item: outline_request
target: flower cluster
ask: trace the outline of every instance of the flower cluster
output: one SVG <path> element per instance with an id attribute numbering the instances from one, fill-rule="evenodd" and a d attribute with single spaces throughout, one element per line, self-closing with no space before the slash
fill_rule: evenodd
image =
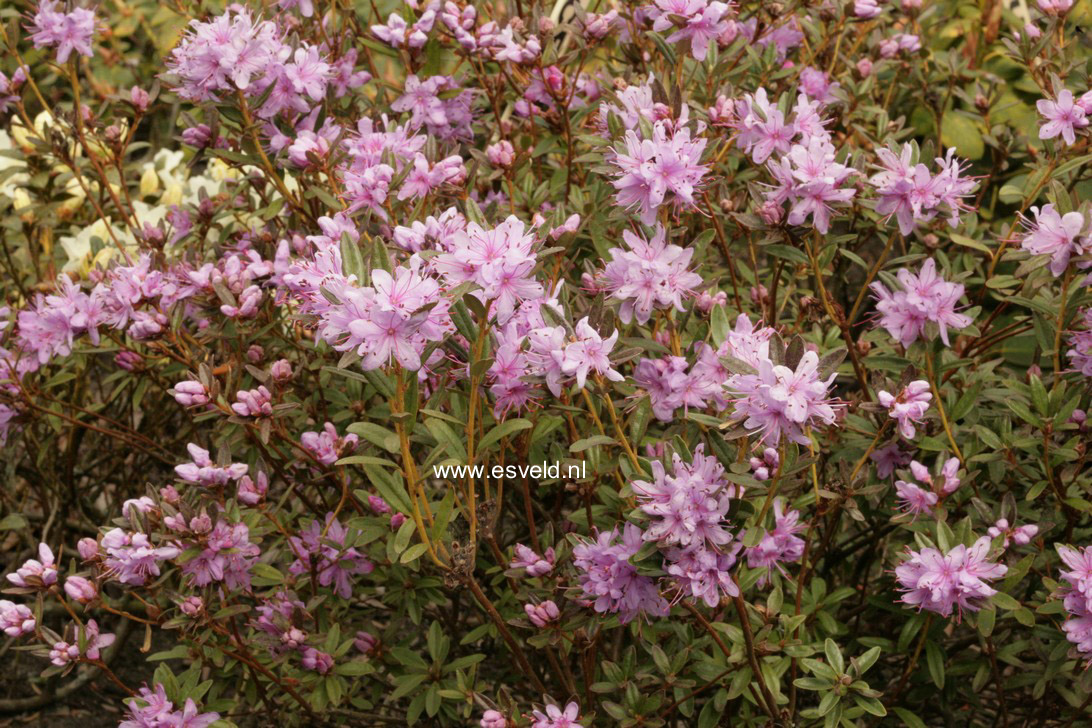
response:
<path id="1" fill-rule="evenodd" d="M 835 409 L 829 397 L 829 391 L 836 375 L 832 373 L 824 379 L 819 370 L 820 359 L 814 351 L 806 351 L 793 367 L 776 363 L 770 358 L 758 358 L 755 374 L 735 374 L 726 383 L 727 388 L 736 395 L 735 410 L 738 416 L 745 418 L 744 427 L 761 432 L 761 442 L 777 445 L 783 437 L 800 444 L 809 443 L 805 429 L 822 424 L 832 425 L 835 420 Z"/>
<path id="2" fill-rule="evenodd" d="M 970 548 L 960 543 L 944 554 L 934 548 L 924 548 L 919 551 L 907 549 L 907 559 L 896 568 L 895 574 L 903 594 L 902 602 L 945 616 L 950 616 L 955 607 L 961 615 L 963 610 L 978 611 L 987 599 L 997 593 L 988 583 L 1004 576 L 1008 570 L 1005 565 L 989 561 L 991 541 L 988 537 L 980 537 Z"/>
<path id="3" fill-rule="evenodd" d="M 969 316 L 955 312 L 957 305 L 964 292 L 963 284 L 949 282 L 937 274 L 935 261 L 930 258 L 925 261 L 917 275 L 904 268 L 898 271 L 897 278 L 901 288 L 891 291 L 881 282 L 870 284 L 877 299 L 876 308 L 880 315 L 879 323 L 901 346 L 908 347 L 917 340 L 934 338 L 935 334 L 927 334 L 927 325 L 935 325 L 945 345 L 950 345 L 947 328 L 962 329 L 970 325 L 972 320 Z"/>
<path id="4" fill-rule="evenodd" d="M 348 599 L 352 593 L 354 576 L 371 573 L 374 565 L 354 547 L 348 545 L 351 534 L 333 514 L 328 513 L 324 524 L 316 520 L 311 522 L 309 527 L 290 539 L 291 549 L 296 558 L 289 570 L 295 574 L 316 573 L 320 585 L 330 587 L 342 597 Z"/>
<path id="5" fill-rule="evenodd" d="M 611 260 L 602 271 L 600 285 L 614 298 L 623 302 L 619 310 L 619 316 L 623 323 L 628 323 L 635 318 L 638 323 L 646 324 L 655 308 L 673 308 L 684 313 L 683 299 L 702 283 L 701 277 L 687 269 L 694 251 L 665 241 L 666 232 L 662 225 L 656 225 L 651 241 L 627 230 L 623 232 L 623 239 L 629 250 L 610 248 Z"/>
<path id="6" fill-rule="evenodd" d="M 1080 549 L 1059 545 L 1056 550 L 1067 568 L 1059 574 L 1067 585 L 1064 591 L 1064 603 L 1068 616 L 1063 627 L 1069 641 L 1075 645 L 1078 653 L 1087 660 L 1092 660 L 1092 546 Z"/>
<path id="7" fill-rule="evenodd" d="M 175 709 L 174 703 L 168 698 L 165 688 L 162 684 L 156 684 L 154 691 L 145 685 L 140 688 L 137 694 L 128 704 L 129 716 L 119 724 L 119 728 L 158 728 L 164 726 L 177 726 L 181 728 L 206 728 L 220 719 L 220 715 L 214 712 L 200 713 L 196 703 L 188 697 L 180 710 Z"/>
<path id="8" fill-rule="evenodd" d="M 651 138 L 644 138 L 632 129 L 625 131 L 624 148 L 618 150 L 613 161 L 618 170 L 613 185 L 617 191 L 616 201 L 621 206 L 638 210 L 641 223 L 650 226 L 654 224 L 660 207 L 669 201 L 676 212 L 696 205 L 695 193 L 708 169 L 700 161 L 708 141 L 703 137 L 693 138 L 685 116 L 673 122 L 659 120 L 653 125 Z M 699 122 L 697 132 L 701 133 L 705 126 Z"/>
<path id="9" fill-rule="evenodd" d="M 670 610 L 668 603 L 660 594 L 653 580 L 640 574 L 630 560 L 640 549 L 644 541 L 641 529 L 633 523 L 627 523 L 620 533 L 618 529 L 600 533 L 595 540 L 583 541 L 573 549 L 573 561 L 579 573 L 580 584 L 584 597 L 590 601 L 597 613 L 617 614 L 620 622 L 627 623 L 637 616 L 660 617 L 666 616 Z"/>
<path id="10" fill-rule="evenodd" d="M 91 44 L 97 23 L 94 11 L 77 6 L 66 12 L 58 10 L 59 3 L 54 0 L 41 0 L 30 27 L 32 40 L 36 48 L 49 47 L 56 47 L 56 59 L 58 64 L 64 64 L 69 58 L 73 51 L 80 55 L 88 57 L 94 56 Z"/>
<path id="11" fill-rule="evenodd" d="M 0 629 L 44 674 L 7 686 L 16 707 L 107 680 L 128 695 L 121 726 L 223 727 L 278 719 L 287 726 L 346 722 L 557 728 L 638 723 L 702 724 L 727 711 L 741 727 L 822 719 L 846 724 L 891 710 L 913 725 L 952 722 L 943 705 L 979 705 L 1002 694 L 999 722 L 1033 724 L 1049 703 L 1059 724 L 1077 724 L 1088 677 L 1059 667 L 1066 652 L 1092 664 L 1092 550 L 1085 502 L 1092 356 L 1092 231 L 1085 160 L 1092 114 L 1078 5 L 1070 0 L 988 4 L 980 19 L 954 0 L 745 3 L 722 0 L 648 0 L 615 6 L 427 0 L 343 6 L 311 0 L 224 6 L 131 4 L 113 17 L 85 0 L 34 0 L 6 41 L 0 77 L 0 528 L 9 552 Z M 987 651 L 1039 680 L 989 669 L 972 631 L 990 638 Z M 927 699 L 946 672 L 944 704 Z M 901 622 L 925 626 L 916 647 Z"/>

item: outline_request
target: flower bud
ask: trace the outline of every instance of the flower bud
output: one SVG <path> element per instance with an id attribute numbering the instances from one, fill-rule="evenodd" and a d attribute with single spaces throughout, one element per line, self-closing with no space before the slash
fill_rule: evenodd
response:
<path id="1" fill-rule="evenodd" d="M 357 650 L 366 655 L 375 650 L 379 643 L 378 638 L 367 632 L 362 630 L 357 632 L 353 643 Z"/>
<path id="2" fill-rule="evenodd" d="M 290 362 L 286 359 L 280 359 L 271 365 L 270 372 L 273 380 L 277 382 L 284 382 L 290 380 L 293 376 L 293 370 Z"/>
<path id="3" fill-rule="evenodd" d="M 489 709 L 484 712 L 479 724 L 480 728 L 508 728 L 509 724 L 505 716 L 498 711 Z"/>
<path id="4" fill-rule="evenodd" d="M 181 611 L 188 616 L 194 617 L 201 613 L 204 608 L 204 603 L 202 598 L 197 596 L 188 596 L 183 601 L 180 606 Z"/>
<path id="5" fill-rule="evenodd" d="M 85 561 L 90 561 L 96 559 L 99 554 L 99 547 L 97 539 L 86 537 L 79 540 L 77 544 L 77 550 L 81 558 Z"/>
<path id="6" fill-rule="evenodd" d="M 87 604 L 97 597 L 97 589 L 94 583 L 84 577 L 76 576 L 71 576 L 66 579 L 64 585 L 64 590 L 69 598 L 82 604 Z"/>
<path id="7" fill-rule="evenodd" d="M 138 86 L 133 86 L 130 92 L 130 100 L 135 109 L 141 113 L 146 111 L 150 102 L 150 96 L 146 91 Z"/>

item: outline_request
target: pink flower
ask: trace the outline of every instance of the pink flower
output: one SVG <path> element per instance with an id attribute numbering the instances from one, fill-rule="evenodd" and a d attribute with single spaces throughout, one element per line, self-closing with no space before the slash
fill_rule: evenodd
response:
<path id="1" fill-rule="evenodd" d="M 771 470 L 776 473 L 780 461 L 780 457 L 777 450 L 771 447 L 767 447 L 763 449 L 762 458 L 753 457 L 749 459 L 749 464 L 756 480 L 762 482 L 768 480 L 771 475 Z"/>
<path id="2" fill-rule="evenodd" d="M 238 480 L 236 498 L 240 502 L 249 505 L 255 505 L 261 502 L 264 498 L 268 489 L 268 476 L 263 472 L 259 472 L 256 479 L 252 479 L 249 475 L 245 475 Z"/>
<path id="3" fill-rule="evenodd" d="M 701 63 L 705 60 L 710 42 L 726 31 L 728 26 L 726 17 L 731 11 L 732 3 L 704 0 L 655 0 L 649 17 L 654 20 L 653 29 L 660 33 L 677 27 L 676 31 L 666 38 L 667 42 L 674 43 L 689 40 L 691 53 L 694 59 Z"/>
<path id="4" fill-rule="evenodd" d="M 86 537 L 80 539 L 77 545 L 77 550 L 81 558 L 85 561 L 90 561 L 97 558 L 99 554 L 98 543 L 94 538 Z"/>
<path id="5" fill-rule="evenodd" d="M 673 471 L 669 475 L 660 461 L 652 462 L 653 481 L 635 480 L 631 485 L 642 511 L 654 519 L 643 535 L 645 540 L 686 547 L 696 545 L 724 546 L 732 540 L 732 535 L 726 528 L 726 514 L 731 505 L 731 494 L 723 467 L 714 459 L 705 457 L 703 447 L 699 445 L 695 450 L 693 464 L 686 463 L 676 454 L 673 459 Z"/>
<path id="6" fill-rule="evenodd" d="M 1073 93 L 1067 89 L 1060 92 L 1055 100 L 1043 99 L 1037 101 L 1036 107 L 1040 114 L 1047 122 L 1040 127 L 1039 138 L 1044 140 L 1054 138 L 1061 135 L 1066 145 L 1072 145 L 1076 142 L 1075 131 L 1086 127 L 1089 123 L 1084 108 L 1075 102 Z"/>
<path id="7" fill-rule="evenodd" d="M 532 711 L 532 723 L 531 728 L 584 728 L 578 723 L 579 717 L 579 705 L 575 702 L 568 702 L 563 711 L 555 705 L 551 704 L 546 705 L 545 713 L 537 710 Z"/>
<path id="8" fill-rule="evenodd" d="M 644 541 L 640 527 L 628 522 L 621 532 L 616 528 L 608 532 L 600 532 L 595 541 L 583 541 L 573 549 L 574 564 L 579 572 L 580 583 L 585 598 L 592 600 L 595 612 L 617 614 L 620 622 L 625 624 L 642 612 L 654 616 L 666 616 L 671 610 L 650 578 L 639 574 L 629 559 L 641 549 Z"/>
<path id="9" fill-rule="evenodd" d="M 863 19 L 871 19 L 877 17 L 882 11 L 877 0 L 854 0 L 853 11 L 854 16 Z"/>
<path id="10" fill-rule="evenodd" d="M 262 384 L 258 388 L 251 390 L 241 390 L 236 393 L 236 402 L 232 404 L 231 408 L 239 417 L 270 417 L 273 413 L 271 392 Z"/>
<path id="11" fill-rule="evenodd" d="M 938 501 L 938 496 L 933 492 L 924 490 L 915 484 L 901 480 L 896 480 L 895 487 L 900 503 L 900 507 L 915 517 L 931 511 Z"/>
<path id="12" fill-rule="evenodd" d="M 352 596 L 352 576 L 371 573 L 375 566 L 355 548 L 347 545 L 351 534 L 335 517 L 333 513 L 328 513 L 324 524 L 316 520 L 311 521 L 309 527 L 290 539 L 291 549 L 297 560 L 289 567 L 290 573 L 297 575 L 316 573 L 321 586 L 330 587 L 345 600 Z"/>
<path id="13" fill-rule="evenodd" d="M 193 462 L 176 466 L 175 471 L 179 478 L 185 481 L 200 484 L 206 486 L 222 486 L 231 481 L 238 480 L 247 473 L 249 465 L 239 463 L 222 466 L 215 465 L 211 459 L 209 451 L 191 443 L 186 445 Z"/>
<path id="14" fill-rule="evenodd" d="M 250 570 L 260 554 L 260 548 L 249 541 L 249 528 L 243 523 L 230 524 L 219 520 L 206 535 L 196 542 L 186 544 L 189 549 L 198 549 L 199 553 L 182 565 L 182 570 L 195 586 L 202 587 L 214 582 L 223 582 L 228 589 L 250 589 Z"/>
<path id="15" fill-rule="evenodd" d="M 885 446 L 874 450 L 870 457 L 871 460 L 876 463 L 877 477 L 884 478 L 890 477 L 894 473 L 895 469 L 910 462 L 911 457 L 910 454 L 901 451 L 897 442 L 892 442 Z"/>
<path id="16" fill-rule="evenodd" d="M 624 381 L 624 377 L 611 367 L 609 356 L 620 333 L 616 330 L 605 340 L 588 324 L 588 317 L 584 317 L 575 326 L 576 341 L 567 345 L 560 363 L 562 372 L 575 377 L 578 388 L 583 389 L 588 375 L 593 372 L 611 381 Z"/>
<path id="17" fill-rule="evenodd" d="M 1036 221 L 1032 223 L 1025 219 L 1021 220 L 1028 229 L 1021 242 L 1022 247 L 1033 255 L 1047 255 L 1051 256 L 1050 269 L 1053 275 L 1060 276 L 1065 271 L 1072 256 L 1079 256 L 1092 251 L 1092 238 L 1080 236 L 1086 225 L 1084 217 L 1079 211 L 1072 211 L 1060 216 L 1054 205 L 1049 203 L 1040 208 L 1034 206 L 1030 208 Z"/>
<path id="18" fill-rule="evenodd" d="M 712 548 L 704 544 L 695 544 L 684 549 L 672 548 L 665 552 L 665 564 L 667 573 L 673 577 L 680 590 L 679 598 L 691 597 L 702 600 L 710 608 L 717 606 L 723 594 L 732 597 L 740 595 L 739 589 L 730 571 L 735 565 L 743 543 L 736 541 L 719 549 Z"/>
<path id="19" fill-rule="evenodd" d="M 1074 6 L 1074 0 L 1037 0 L 1038 6 L 1045 14 L 1060 17 L 1065 15 Z"/>
<path id="20" fill-rule="evenodd" d="M 1075 368 L 1087 377 L 1092 377 L 1092 306 L 1082 310 L 1081 316 L 1083 323 L 1083 329 L 1077 329 L 1068 334 L 1068 343 L 1072 348 L 1067 351 L 1067 355 Z"/>
<path id="21" fill-rule="evenodd" d="M 803 555 L 805 543 L 797 534 L 804 530 L 804 524 L 799 522 L 799 512 L 795 510 L 785 511 L 783 500 L 779 498 L 774 500 L 774 529 L 765 532 L 759 543 L 754 547 L 747 550 L 748 567 L 753 568 L 766 568 L 769 572 L 775 567 L 785 573 L 781 563 L 793 563 L 799 560 Z M 769 579 L 767 575 L 761 580 L 763 583 Z"/>
<path id="22" fill-rule="evenodd" d="M 707 142 L 705 138 L 691 139 L 690 129 L 684 127 L 685 119 L 671 125 L 664 121 L 655 122 L 651 139 L 641 139 L 633 129 L 625 133 L 625 150 L 615 155 L 614 164 L 618 167 L 613 185 L 617 191 L 616 201 L 622 207 L 639 209 L 641 222 L 650 226 L 655 224 L 658 207 L 670 201 L 676 209 L 695 207 L 694 192 L 708 170 L 700 161 Z"/>
<path id="23" fill-rule="evenodd" d="M 115 635 L 111 633 L 104 633 L 100 634 L 97 622 L 92 619 L 81 627 L 76 628 L 76 642 L 72 644 L 62 641 L 54 643 L 49 655 L 52 663 L 57 666 L 64 666 L 81 658 L 91 661 L 101 660 L 101 650 L 113 644 L 115 640 Z M 81 643 L 83 647 L 81 652 Z"/>
<path id="24" fill-rule="evenodd" d="M 492 165 L 502 168 L 507 168 L 511 166 L 515 158 L 515 151 L 511 143 L 505 139 L 490 145 L 486 149 L 486 155 Z"/>
<path id="25" fill-rule="evenodd" d="M 308 647 L 304 649 L 301 661 L 301 666 L 306 669 L 314 671 L 322 675 L 329 673 L 334 668 L 334 662 L 333 657 L 329 654 L 318 650 L 312 647 Z"/>
<path id="26" fill-rule="evenodd" d="M 375 650 L 379 643 L 378 638 L 368 632 L 361 630 L 356 633 L 353 644 L 356 649 L 363 654 L 367 655 Z"/>
<path id="27" fill-rule="evenodd" d="M 1056 548 L 1068 570 L 1061 571 L 1060 576 L 1067 583 L 1062 592 L 1064 596 L 1064 606 L 1068 614 L 1068 618 L 1063 626 L 1067 639 L 1076 646 L 1077 652 L 1092 664 L 1092 547 L 1086 547 L 1079 550 L 1072 547 L 1058 544 Z"/>
<path id="28" fill-rule="evenodd" d="M 889 416 L 897 422 L 901 434 L 907 439 L 913 439 L 916 434 L 915 424 L 920 424 L 924 417 L 932 397 L 929 383 L 923 379 L 911 382 L 896 395 L 880 390 L 877 395 L 880 404 L 888 408 Z"/>
<path id="29" fill-rule="evenodd" d="M 102 536 L 102 547 L 106 555 L 104 562 L 109 574 L 122 583 L 139 586 L 145 584 L 149 577 L 158 577 L 160 573 L 159 562 L 177 557 L 182 552 L 175 546 L 153 547 L 148 536 L 140 532 L 128 533 L 117 527 Z"/>

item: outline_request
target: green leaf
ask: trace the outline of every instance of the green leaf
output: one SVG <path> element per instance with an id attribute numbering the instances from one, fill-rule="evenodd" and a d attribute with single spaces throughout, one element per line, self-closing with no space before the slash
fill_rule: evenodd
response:
<path id="1" fill-rule="evenodd" d="M 427 546 L 423 542 L 410 547 L 403 552 L 399 560 L 399 563 L 406 564 L 413 562 L 422 556 L 427 550 Z"/>
<path id="2" fill-rule="evenodd" d="M 0 530 L 20 530 L 28 528 L 28 523 L 24 517 L 17 513 L 12 513 L 0 520 Z"/>
<path id="3" fill-rule="evenodd" d="M 875 698 L 868 697 L 855 694 L 854 699 L 856 704 L 869 713 L 876 716 L 882 717 L 887 715 L 886 709 L 881 701 Z"/>
<path id="4" fill-rule="evenodd" d="M 608 436 L 602 435 L 598 435 L 581 439 L 573 443 L 569 448 L 570 452 L 582 452 L 590 448 L 601 445 L 616 444 L 616 440 Z"/>
<path id="5" fill-rule="evenodd" d="M 264 563 L 257 563 L 252 567 L 251 572 L 254 577 L 258 577 L 267 583 L 263 585 L 269 585 L 280 584 L 284 582 L 284 577 L 282 573 L 272 566 Z"/>
<path id="6" fill-rule="evenodd" d="M 504 437 L 508 437 L 514 433 L 533 427 L 533 423 L 526 419 L 520 418 L 505 421 L 494 427 L 482 437 L 477 449 L 476 458 L 484 451 Z"/>
<path id="7" fill-rule="evenodd" d="M 237 604 L 226 607 L 220 610 L 213 615 L 213 618 L 217 620 L 224 619 L 234 616 L 250 612 L 252 608 L 250 605 L 242 604 Z"/>
<path id="8" fill-rule="evenodd" d="M 779 244 L 773 244 L 771 245 L 762 246 L 762 250 L 775 257 L 787 260 L 803 265 L 808 263 L 808 259 L 802 251 L 787 245 Z"/>
<path id="9" fill-rule="evenodd" d="M 992 251 L 988 246 L 981 242 L 960 234 L 952 233 L 951 232 L 950 237 L 952 241 L 960 245 L 974 249 L 992 255 Z"/>
<path id="10" fill-rule="evenodd" d="M 467 456 L 463 438 L 459 437 L 448 423 L 439 419 L 430 417 L 425 420 L 425 426 L 437 441 L 446 448 L 449 455 L 461 462 L 466 462 Z"/>
<path id="11" fill-rule="evenodd" d="M 838 674 L 845 674 L 845 664 L 844 659 L 836 643 L 831 638 L 827 638 L 824 643 L 824 653 L 828 663 Z"/>
<path id="12" fill-rule="evenodd" d="M 968 116 L 952 111 L 944 115 L 941 125 L 941 139 L 944 147 L 954 146 L 960 156 L 972 161 L 980 159 L 984 155 L 985 148 L 982 133 L 977 125 Z"/>
<path id="13" fill-rule="evenodd" d="M 931 677 L 935 685 L 939 688 L 943 688 L 945 680 L 945 671 L 943 651 L 936 643 L 931 641 L 926 643 L 926 657 L 928 669 Z"/>
<path id="14" fill-rule="evenodd" d="M 334 671 L 339 675 L 348 676 L 360 676 L 373 673 L 376 670 L 370 662 L 357 660 L 337 664 Z"/>
<path id="15" fill-rule="evenodd" d="M 340 245 L 340 251 L 342 259 L 343 272 L 347 275 L 355 275 L 358 281 L 363 283 L 368 280 L 366 267 L 360 251 L 359 243 L 351 238 L 348 232 L 342 234 Z"/>
<path id="16" fill-rule="evenodd" d="M 728 319 L 724 306 L 718 303 L 711 311 L 710 322 L 710 330 L 714 344 L 719 348 L 727 338 L 728 333 L 731 328 Z"/>
<path id="17" fill-rule="evenodd" d="M 893 710 L 895 714 L 899 717 L 908 728 L 927 728 L 926 724 L 912 712 L 904 708 L 895 707 Z"/>
<path id="18" fill-rule="evenodd" d="M 368 422 L 351 423 L 346 429 L 350 433 L 355 434 L 384 449 L 391 453 L 398 453 L 400 449 L 400 442 L 397 434 L 377 424 Z"/>
<path id="19" fill-rule="evenodd" d="M 992 633 L 995 624 L 996 616 L 996 609 L 992 604 L 988 607 L 984 608 L 977 613 L 977 624 L 979 633 L 988 638 Z"/>
<path id="20" fill-rule="evenodd" d="M 855 659 L 857 666 L 857 675 L 859 676 L 864 674 L 873 666 L 883 652 L 879 646 L 875 646 L 870 649 Z"/>

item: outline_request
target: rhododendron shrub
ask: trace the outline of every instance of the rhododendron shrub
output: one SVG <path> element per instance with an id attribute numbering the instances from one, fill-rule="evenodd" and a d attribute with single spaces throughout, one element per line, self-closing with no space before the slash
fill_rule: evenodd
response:
<path id="1" fill-rule="evenodd" d="M 1092 405 L 1092 105 L 1086 37 L 1092 2 L 938 0 L 473 2 L 446 0 L 188 2 L 17 0 L 0 8 L 0 522 L 3 568 L 1 713 L 44 725 L 203 726 L 419 725 L 530 728 L 773 726 L 1088 726 L 1092 718 L 1092 476 L 1087 412 Z"/>

